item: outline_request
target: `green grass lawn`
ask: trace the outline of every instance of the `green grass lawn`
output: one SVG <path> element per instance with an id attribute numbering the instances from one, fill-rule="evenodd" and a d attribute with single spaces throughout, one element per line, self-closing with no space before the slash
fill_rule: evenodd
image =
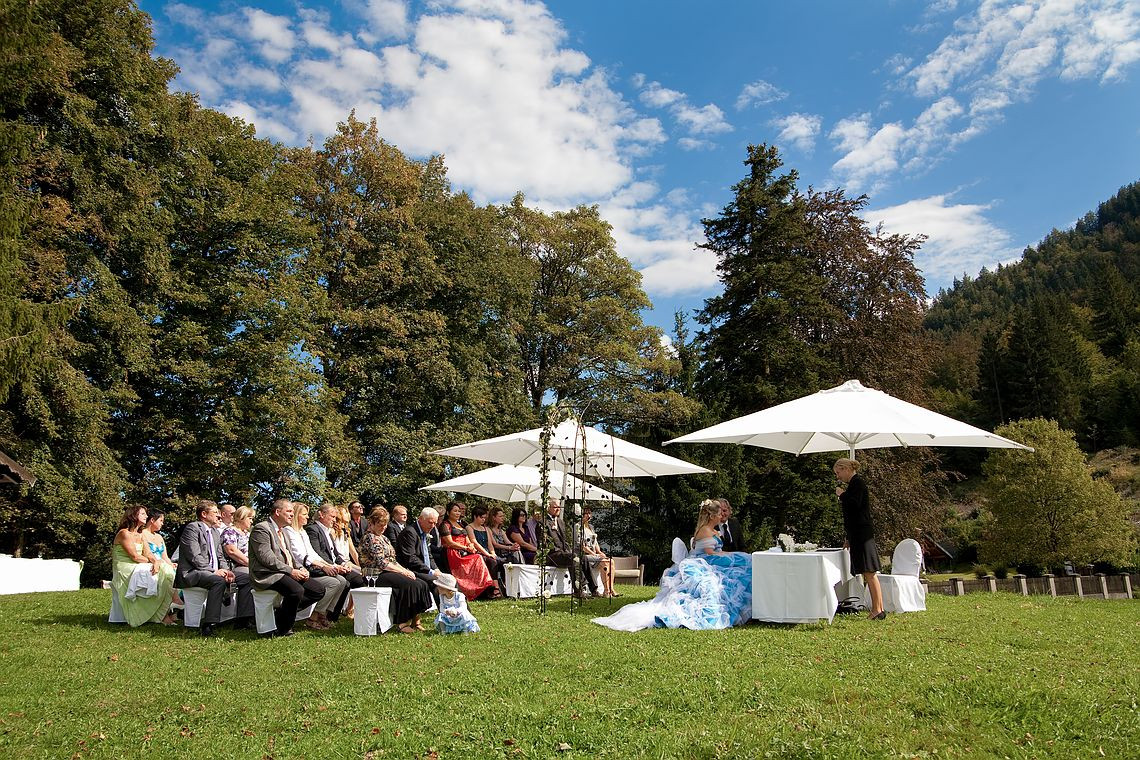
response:
<path id="1" fill-rule="evenodd" d="M 948 756 L 953 757 L 1140 757 L 1140 602 L 977 594 L 956 598 L 931 595 L 928 613 L 890 616 L 884 623 L 840 617 L 834 625 L 750 626 L 726 631 L 649 630 L 634 634 L 614 632 L 589 623 L 590 615 L 606 614 L 621 601 L 647 597 L 656 589 L 623 587 L 625 599 L 590 601 L 585 614 L 570 616 L 564 599 L 553 600 L 550 614 L 538 618 L 529 603 L 496 602 L 471 605 L 484 630 L 472 636 L 402 635 L 356 638 L 349 623 L 322 634 L 299 629 L 292 639 L 268 640 L 225 629 L 209 641 L 181 628 L 110 626 L 106 621 L 108 590 L 0 597 L 0 757 L 289 758 L 766 757 Z"/>

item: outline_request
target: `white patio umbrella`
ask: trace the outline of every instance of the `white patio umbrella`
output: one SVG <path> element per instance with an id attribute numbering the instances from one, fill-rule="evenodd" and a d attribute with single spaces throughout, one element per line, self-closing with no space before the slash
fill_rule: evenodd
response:
<path id="1" fill-rule="evenodd" d="M 418 489 L 423 490 L 465 493 L 506 502 L 527 502 L 540 499 L 542 490 L 540 471 L 537 467 L 509 465 L 504 464 L 446 480 Z M 558 498 L 571 497 L 594 501 L 623 502 L 627 500 L 571 475 L 564 480 L 562 472 L 550 470 L 547 475 L 549 487 L 549 495 Z"/>
<path id="2" fill-rule="evenodd" d="M 588 476 L 606 478 L 708 473 L 710 470 L 635 444 L 588 426 L 582 426 L 577 420 L 569 419 L 554 427 L 549 443 L 549 469 L 578 472 Z M 542 458 L 540 436 L 542 428 L 529 430 L 438 450 L 435 454 L 492 462 L 540 467 Z M 580 472 L 583 454 L 585 459 L 585 472 Z"/>
<path id="3" fill-rule="evenodd" d="M 883 392 L 865 387 L 857 381 L 851 380 L 839 386 L 712 426 L 671 440 L 665 443 L 735 443 L 769 448 L 796 454 L 847 450 L 852 458 L 856 449 L 920 446 L 981 447 L 1033 450 L 1027 446 L 893 397 Z"/>

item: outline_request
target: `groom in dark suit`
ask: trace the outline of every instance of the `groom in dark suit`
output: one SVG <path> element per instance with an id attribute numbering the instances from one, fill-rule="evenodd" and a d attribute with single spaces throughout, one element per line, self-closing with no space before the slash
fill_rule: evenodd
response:
<path id="1" fill-rule="evenodd" d="M 215 501 L 201 500 L 197 507 L 197 520 L 185 526 L 179 539 L 177 568 L 174 586 L 180 589 L 199 587 L 207 590 L 206 607 L 199 626 L 200 635 L 207 637 L 213 635 L 213 627 L 220 622 L 224 598 L 235 578 L 223 553 L 218 528 L 220 524 L 220 511 Z M 247 577 L 244 588 L 239 588 L 239 594 L 250 595 Z"/>
<path id="2" fill-rule="evenodd" d="M 719 529 L 723 543 L 722 550 L 728 552 L 744 551 L 743 546 L 743 537 L 739 521 L 732 517 L 732 508 L 728 500 L 720 497 L 721 508 Z"/>

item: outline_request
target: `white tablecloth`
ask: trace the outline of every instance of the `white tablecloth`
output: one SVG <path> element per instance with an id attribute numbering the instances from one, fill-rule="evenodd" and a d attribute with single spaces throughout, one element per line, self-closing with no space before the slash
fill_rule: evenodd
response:
<path id="1" fill-rule="evenodd" d="M 0 555 L 0 594 L 11 594 L 46 591 L 65 591 L 78 590 L 82 562 L 64 559 L 39 559 L 15 558 L 8 555 Z"/>
<path id="2" fill-rule="evenodd" d="M 358 635 L 369 636 L 387 632 L 393 625 L 390 615 L 391 588 L 383 587 L 362 587 L 350 590 L 355 607 L 354 616 L 354 633 Z"/>
<path id="3" fill-rule="evenodd" d="M 537 596 L 540 568 L 536 565 L 524 565 L 512 564 L 506 566 L 506 574 L 507 596 L 513 598 L 532 598 Z M 570 594 L 572 590 L 568 568 L 547 567 L 547 582 L 550 586 L 552 595 L 559 595 Z M 601 574 L 594 569 L 594 578 L 598 589 L 602 590 Z"/>
<path id="4" fill-rule="evenodd" d="M 815 622 L 824 619 L 832 621 L 838 602 L 834 586 L 850 579 L 849 551 L 845 550 L 833 551 L 795 552 L 790 553 L 758 552 L 752 554 L 752 580 L 753 618 L 764 622 L 796 623 Z"/>

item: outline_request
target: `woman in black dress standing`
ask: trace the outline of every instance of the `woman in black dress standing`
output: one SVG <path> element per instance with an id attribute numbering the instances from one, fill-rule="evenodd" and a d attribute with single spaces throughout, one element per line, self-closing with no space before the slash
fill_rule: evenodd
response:
<path id="1" fill-rule="evenodd" d="M 871 597 L 870 616 L 872 620 L 883 620 L 887 616 L 883 606 L 881 589 L 877 576 L 881 568 L 878 550 L 874 537 L 874 528 L 870 510 L 868 489 L 862 477 L 857 474 L 858 462 L 847 458 L 841 458 L 836 461 L 833 470 L 836 476 L 844 485 L 835 489 L 841 505 L 846 535 L 845 544 L 850 551 L 851 572 L 861 574 Z"/>

